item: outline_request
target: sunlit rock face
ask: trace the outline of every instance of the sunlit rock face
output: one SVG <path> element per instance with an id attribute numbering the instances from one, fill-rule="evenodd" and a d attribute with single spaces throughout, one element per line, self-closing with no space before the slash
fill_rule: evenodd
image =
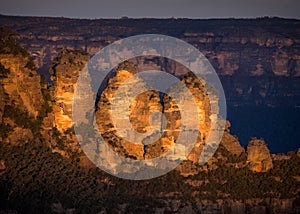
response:
<path id="1" fill-rule="evenodd" d="M 52 96 L 54 100 L 53 106 L 53 110 L 55 125 L 58 130 L 62 132 L 73 126 L 72 117 L 72 109 L 74 90 L 76 87 L 76 83 L 78 79 L 80 73 L 89 59 L 89 56 L 78 51 L 64 50 L 58 57 L 56 61 L 52 63 L 52 66 L 50 71 L 52 75 L 50 80 L 54 81 L 54 88 Z"/>
<path id="2" fill-rule="evenodd" d="M 100 101 L 98 103 L 98 109 L 96 113 L 96 121 L 99 127 L 99 131 L 100 131 L 103 138 L 108 143 L 113 147 L 115 151 L 125 156 L 132 156 L 137 159 L 142 159 L 144 154 L 144 149 L 143 145 L 139 145 L 135 144 L 130 145 L 125 141 L 124 141 L 119 137 L 117 135 L 111 115 L 111 107 L 114 96 L 118 87 L 127 79 L 133 76 L 134 71 L 130 72 L 125 70 L 119 70 L 114 78 L 109 79 L 107 86 L 104 90 L 101 95 Z M 118 116 L 122 116 L 122 112 L 117 112 Z M 124 114 L 125 117 L 128 112 Z"/>
<path id="3" fill-rule="evenodd" d="M 10 71 L 6 76 L 0 79 L 4 94 L 10 99 L 6 101 L 5 105 L 13 105 L 21 110 L 28 112 L 30 116 L 36 118 L 38 115 L 43 103 L 43 99 L 41 91 L 40 76 L 35 72 L 37 71 L 27 68 L 26 65 L 28 62 L 28 58 L 20 55 L 15 56 L 11 54 L 1 54 L 0 61 L 1 65 L 6 69 Z"/>
<path id="4" fill-rule="evenodd" d="M 19 54 L 0 54 L 0 61 L 1 70 L 0 79 L 0 118 L 1 130 L 0 141 L 12 143 L 13 145 L 22 144 L 32 141 L 34 139 L 33 130 L 36 127 L 30 127 L 32 126 L 31 122 L 37 120 L 41 110 L 44 100 L 41 91 L 40 77 L 33 68 L 35 66 L 27 66 L 30 60 L 27 56 Z"/>
<path id="5" fill-rule="evenodd" d="M 185 84 L 190 91 L 194 98 L 194 102 L 196 103 L 198 110 L 198 114 L 194 118 L 199 120 L 199 135 L 193 149 L 186 159 L 196 163 L 199 161 L 199 158 L 203 148 L 203 145 L 210 134 L 211 126 L 212 123 L 216 123 L 218 109 L 214 109 L 212 112 L 212 103 L 217 103 L 219 99 L 215 96 L 212 96 L 208 97 L 208 94 L 202 82 L 194 76 L 189 73 L 182 76 L 181 82 Z M 216 105 L 213 106 L 216 108 Z M 190 117 L 193 118 L 193 116 Z"/>
<path id="6" fill-rule="evenodd" d="M 102 92 L 97 106 L 96 121 L 102 136 L 107 143 L 117 152 L 121 155 L 127 157 L 140 160 L 146 159 L 150 159 L 161 156 L 170 150 L 175 144 L 181 129 L 181 117 L 180 110 L 173 98 L 166 94 L 153 90 L 147 90 L 146 85 L 136 76 L 137 70 L 132 64 L 128 63 L 126 66 L 122 66 L 117 69 L 115 76 L 109 79 L 107 86 Z M 188 157 L 188 159 L 196 162 L 201 151 L 202 145 L 209 133 L 210 125 L 211 121 L 210 106 L 209 100 L 204 87 L 200 81 L 187 74 L 181 77 L 182 81 L 190 91 L 193 96 L 198 109 L 198 115 L 194 115 L 189 123 L 194 123 L 198 118 L 202 118 L 199 122 L 199 130 L 198 139 L 195 143 L 194 148 Z M 135 87 L 132 87 L 132 84 L 139 88 L 145 89 L 146 91 L 136 96 L 130 104 L 128 109 L 122 109 L 112 112 L 112 105 L 124 102 L 125 97 L 116 97 L 119 86 L 126 89 L 126 96 L 130 96 L 134 94 Z M 113 120 L 112 114 L 116 114 L 120 120 L 116 129 L 116 124 Z M 179 145 L 176 149 L 181 149 L 183 154 L 187 147 Z M 171 159 L 186 159 L 185 156 L 175 156 Z M 152 116 L 157 121 L 162 121 L 161 123 L 151 123 Z M 126 128 L 125 120 L 128 120 L 129 116 L 130 125 Z M 133 83 L 126 85 L 129 78 L 133 79 Z M 151 129 L 158 130 L 158 132 L 151 132 Z M 122 133 L 117 131 L 121 127 Z M 135 132 L 130 131 L 132 128 Z M 131 141 L 125 140 L 130 138 Z M 141 133 L 146 135 L 139 135 Z"/>
<path id="7" fill-rule="evenodd" d="M 248 155 L 247 162 L 248 160 L 250 170 L 257 172 L 265 172 L 269 170 L 273 167 L 273 165 L 269 149 L 268 149 L 266 144 L 265 144 L 264 140 L 258 139 L 253 139 L 248 143 L 247 150 Z"/>

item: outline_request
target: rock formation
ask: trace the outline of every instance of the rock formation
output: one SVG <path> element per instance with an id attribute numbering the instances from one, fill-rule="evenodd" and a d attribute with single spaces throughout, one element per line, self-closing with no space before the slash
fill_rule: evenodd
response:
<path id="1" fill-rule="evenodd" d="M 28 142 L 34 139 L 34 134 L 38 131 L 43 116 L 41 112 L 43 112 L 44 100 L 41 89 L 40 76 L 36 73 L 34 65 L 29 55 L 23 47 L 17 43 L 13 33 L 7 30 L 0 29 L 1 38 L 0 47 L 1 51 L 0 58 L 0 109 L 1 110 L 0 117 L 0 126 L 1 128 L 0 141 L 9 142 L 13 144 L 16 144 Z"/>
<path id="2" fill-rule="evenodd" d="M 221 141 L 221 145 L 222 145 L 231 153 L 237 156 L 238 156 L 242 153 L 246 151 L 245 150 L 240 144 L 236 136 L 234 136 L 231 134 L 230 133 L 230 127 L 231 125 L 229 121 L 226 121 L 226 125 L 224 133 Z"/>
<path id="3" fill-rule="evenodd" d="M 17 43 L 13 33 L 10 30 L 0 30 L 1 37 L 0 50 L 1 48 L 0 67 L 0 141 L 11 143 L 15 145 L 24 145 L 25 143 L 37 141 L 44 144 L 66 156 L 80 151 L 76 138 L 71 129 L 72 125 L 71 114 L 74 88 L 80 71 L 89 58 L 89 56 L 77 51 L 64 51 L 53 64 L 52 68 L 54 85 L 51 87 L 36 73 L 35 66 L 29 55 L 23 47 Z"/>
<path id="4" fill-rule="evenodd" d="M 161 139 L 156 139 L 157 133 L 145 138 L 141 138 L 137 133 L 133 136 L 127 136 L 135 142 L 143 142 L 146 144 L 134 144 L 123 139 L 118 133 L 112 120 L 111 106 L 113 102 L 124 102 L 125 96 L 118 98 L 115 97 L 117 89 L 120 85 L 124 86 L 125 81 L 133 76 L 137 71 L 133 66 L 125 68 L 119 67 L 114 77 L 110 78 L 106 88 L 102 92 L 98 105 L 98 109 L 96 113 L 97 123 L 102 134 L 105 140 L 111 144 L 115 150 L 124 156 L 128 156 L 137 159 L 151 159 L 159 156 L 173 147 L 180 131 L 181 118 L 180 111 L 172 99 L 167 94 L 162 95 L 156 91 L 147 91 L 137 96 L 131 104 L 129 112 L 118 111 L 113 113 L 126 120 L 129 116 L 132 127 L 139 133 L 147 133 L 150 129 L 150 115 L 155 112 L 160 112 L 165 114 L 166 120 L 166 127 L 155 127 L 162 135 Z M 200 134 L 194 149 L 187 159 L 197 162 L 202 148 L 201 146 L 209 133 L 210 123 L 211 118 L 209 101 L 206 92 L 204 88 L 199 80 L 195 80 L 192 76 L 186 75 L 181 79 L 191 91 L 195 99 L 196 104 L 199 109 L 199 113 L 198 117 L 202 119 L 199 125 Z M 146 87 L 136 77 L 135 82 L 129 85 L 125 85 L 125 88 L 128 88 L 126 96 L 130 96 L 133 92 L 130 86 L 132 84 L 140 88 Z M 119 124 L 119 127 L 123 127 L 125 135 L 131 134 L 125 124 Z M 183 157 L 174 157 L 174 159 L 185 159 L 184 155 Z M 149 145 L 147 141 L 153 142 Z M 185 150 L 183 144 L 181 149 Z"/>
<path id="5" fill-rule="evenodd" d="M 270 152 L 265 143 L 264 140 L 260 139 L 256 139 L 254 138 L 248 143 L 247 150 L 247 161 L 249 164 L 250 171 L 251 170 L 257 172 L 265 172 L 269 170 L 273 167 L 272 158 L 271 160 Z"/>
<path id="6" fill-rule="evenodd" d="M 54 100 L 53 107 L 53 112 L 54 116 L 55 124 L 58 130 L 62 132 L 72 127 L 72 109 L 74 89 L 79 75 L 81 71 L 89 59 L 89 56 L 78 51 L 64 50 L 58 57 L 56 61 L 52 65 L 50 73 L 52 74 L 51 79 L 54 83 L 54 87 L 52 96 Z"/>
<path id="7" fill-rule="evenodd" d="M 1 84 L 3 88 L 4 92 L 9 98 L 9 103 L 7 99 L 5 105 L 13 105 L 23 111 L 27 111 L 31 117 L 37 118 L 40 111 L 43 103 L 43 99 L 41 91 L 40 78 L 37 74 L 35 70 L 31 69 L 26 66 L 28 62 L 29 58 L 21 55 L 17 55 L 15 56 L 11 54 L 1 54 L 0 62 L 2 68 L 9 70 L 8 74 L 4 77 L 1 78 Z"/>
<path id="8" fill-rule="evenodd" d="M 130 71 L 126 71 L 130 69 L 125 70 L 118 70 L 115 77 L 110 79 L 107 86 L 102 93 L 98 105 L 98 109 L 96 113 L 96 120 L 100 131 L 105 141 L 113 147 L 115 151 L 126 157 L 132 157 L 136 159 L 144 159 L 144 145 L 140 144 L 134 144 L 122 139 L 122 137 L 118 136 L 115 126 L 110 113 L 112 104 L 116 90 L 125 80 L 133 76 L 136 71 L 132 69 Z M 152 93 L 150 92 L 144 95 L 142 100 L 136 100 L 135 105 L 130 108 L 135 110 L 137 114 L 128 114 L 128 112 L 116 112 L 119 116 L 123 116 L 125 120 L 131 115 L 131 120 L 138 121 L 138 123 L 133 123 L 135 130 L 145 132 L 149 127 L 149 116 L 150 104 L 154 108 L 158 108 L 158 111 L 160 107 L 157 93 Z M 143 106 L 142 105 L 140 109 L 136 109 L 135 106 L 144 100 L 147 102 L 142 102 Z M 136 139 L 134 135 L 133 138 L 138 142 L 143 139 Z M 130 97 L 131 91 L 128 91 Z M 153 95 L 151 99 L 150 98 L 151 95 Z M 139 116 L 142 120 L 139 120 Z M 138 82 L 138 78 L 136 81 Z"/>

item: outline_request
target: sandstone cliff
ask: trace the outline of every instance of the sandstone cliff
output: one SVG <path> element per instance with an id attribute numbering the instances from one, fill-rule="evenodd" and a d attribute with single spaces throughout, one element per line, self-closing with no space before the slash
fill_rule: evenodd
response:
<path id="1" fill-rule="evenodd" d="M 209 60 L 219 75 L 223 84 L 229 105 L 254 105 L 261 104 L 275 106 L 282 105 L 299 106 L 299 96 L 296 92 L 299 88 L 300 63 L 299 40 L 299 20 L 273 18 L 208 20 L 170 19 L 142 19 L 136 20 L 132 19 L 108 20 L 85 20 L 58 18 L 24 17 L 18 17 L 0 16 L 0 23 L 4 26 L 15 30 L 21 34 L 21 41 L 33 56 L 40 72 L 48 75 L 49 67 L 52 61 L 59 53 L 61 48 L 79 49 L 93 55 L 112 42 L 122 38 L 134 35 L 149 33 L 154 33 L 168 35 L 182 39 L 198 48 Z"/>
<path id="2" fill-rule="evenodd" d="M 248 143 L 247 150 L 247 162 L 248 160 L 250 170 L 257 172 L 265 172 L 272 168 L 273 165 L 272 160 L 270 154 L 270 152 L 265 143 L 264 140 L 258 139 L 253 139 Z"/>
<path id="3" fill-rule="evenodd" d="M 1 109 L 0 118 L 1 131 L 0 140 L 16 144 L 28 142 L 39 136 L 34 136 L 38 131 L 42 122 L 44 115 L 42 114 L 45 102 L 41 89 L 40 76 L 36 73 L 34 65 L 29 55 L 24 48 L 17 43 L 14 34 L 8 30 L 0 29 L 1 38 L 0 47 L 1 51 L 0 58 L 0 111 Z"/>
<path id="4" fill-rule="evenodd" d="M 275 175 L 280 177 L 280 181 L 276 181 L 267 173 L 260 176 L 232 166 L 224 159 L 216 160 L 217 168 L 208 166 L 209 170 L 203 171 L 196 164 L 189 168 L 185 168 L 189 165 L 183 165 L 183 169 L 191 170 L 193 166 L 196 173 L 191 174 L 187 177 L 180 176 L 176 170 L 160 178 L 147 181 L 132 182 L 124 180 L 113 179 L 106 174 L 98 170 L 90 169 L 91 163 L 81 165 L 87 172 L 82 171 L 73 158 L 65 159 L 56 152 L 66 156 L 61 150 L 53 150 L 43 155 L 40 146 L 36 149 L 29 149 L 25 152 L 21 150 L 11 158 L 3 158 L 4 152 L 0 151 L 0 178 L 9 178 L 16 188 L 12 190 L 16 191 L 9 200 L 17 204 L 23 202 L 24 195 L 32 200 L 26 203 L 31 205 L 30 210 L 44 208 L 49 210 L 48 203 L 50 203 L 52 211 L 79 212 L 86 210 L 87 203 L 78 202 L 79 200 L 88 201 L 92 211 L 115 212 L 166 212 L 203 213 L 266 213 L 270 211 L 276 213 L 295 213 L 300 209 L 294 196 L 298 190 L 296 188 L 299 182 L 291 177 L 281 177 L 280 171 Z M 154 91 L 140 95 L 131 106 L 131 119 L 136 129 L 142 132 L 146 130 L 149 125 L 149 113 L 153 110 L 161 110 L 160 98 Z M 238 143 L 236 138 L 229 135 L 229 122 L 221 144 L 232 154 L 242 154 L 243 150 Z M 248 148 L 248 153 L 253 159 L 264 162 L 265 158 L 256 158 L 269 151 L 265 149 L 256 149 L 262 144 L 252 143 L 256 148 Z M 117 145 L 116 148 L 125 155 L 130 154 L 134 157 L 138 157 L 139 151 L 125 144 L 120 144 L 124 146 Z M 114 86 L 121 83 L 124 78 L 133 75 L 125 70 L 121 70 L 110 81 L 116 81 Z M 42 194 L 37 195 L 42 198 L 47 202 L 41 202 L 36 209 L 34 203 L 34 191 L 45 193 L 46 197 Z M 175 114 L 170 119 L 176 123 L 180 117 L 175 113 L 176 106 L 169 102 L 164 102 L 173 107 L 168 109 Z M 288 193 L 290 189 L 294 191 L 284 199 L 279 199 L 276 194 Z M 153 152 L 148 154 L 150 158 L 164 151 L 161 147 Z M 103 91 L 104 95 L 110 96 L 113 88 L 108 87 Z M 136 195 L 142 196 L 147 199 L 141 204 L 137 202 Z M 103 103 L 99 102 L 99 109 L 107 107 L 107 103 L 103 99 Z M 109 143 L 119 142 L 124 143 L 113 137 Z M 24 205 L 17 207 L 10 206 L 10 209 L 20 210 Z M 66 195 L 60 198 L 54 197 L 62 192 Z M 283 176 L 290 176 L 291 170 L 287 170 Z M 11 190 L 4 188 L 4 195 Z M 64 139 L 64 143 L 68 143 L 70 139 Z M 251 150 L 255 150 L 255 155 L 251 155 Z M 274 187 L 285 186 L 279 190 Z M 297 171 L 291 174 L 297 177 Z M 47 195 L 51 195 L 54 199 L 49 199 Z M 101 119 L 98 124 L 105 124 Z M 72 202 L 65 202 L 65 197 Z M 162 142 L 160 146 L 169 145 Z M 17 158 L 17 164 L 12 165 Z M 170 100 L 167 96 L 164 100 Z M 41 180 L 44 186 L 40 186 Z M 116 199 L 116 195 L 122 199 Z M 106 128 L 110 129 L 109 123 Z M 5 196 L 4 201 L 8 201 Z"/>
<path id="5" fill-rule="evenodd" d="M 206 170 L 197 164 L 197 151 L 176 170 L 155 179 L 144 181 L 133 181 L 116 179 L 97 169 L 90 168 L 91 164 L 82 156 L 71 155 L 80 152 L 72 129 L 70 113 L 72 109 L 70 97 L 74 91 L 74 78 L 68 76 L 70 73 L 77 77 L 84 60 L 88 60 L 86 55 L 79 54 L 75 51 L 64 51 L 62 59 L 54 64 L 53 76 L 52 97 L 47 97 L 48 86 L 42 83 L 34 70 L 28 63 L 29 58 L 21 57 L 17 54 L 1 54 L 0 75 L 0 173 L 1 200 L 0 209 L 4 214 L 8 210 L 38 212 L 49 211 L 52 207 L 52 212 L 86 212 L 88 207 L 88 212 L 145 212 L 222 213 L 298 213 L 300 209 L 299 186 L 300 159 L 298 150 L 297 154 L 273 156 L 273 163 L 268 149 L 263 140 L 254 139 L 250 141 L 247 150 L 249 167 L 253 172 L 244 167 L 244 149 L 238 144 L 238 139 L 230 134 L 228 121 L 220 146 L 221 150 L 226 149 L 227 152 L 217 150 L 216 155 L 205 165 Z M 162 140 L 150 146 L 135 147 L 121 139 L 114 130 L 109 109 L 117 88 L 137 71 L 131 65 L 118 68 L 115 76 L 110 79 L 110 84 L 104 89 L 99 101 L 96 119 L 103 132 L 107 134 L 108 143 L 123 155 L 133 158 L 151 158 L 161 154 L 175 143 L 178 125 L 181 121 L 181 116 L 177 106 L 170 97 L 151 91 L 138 95 L 130 106 L 129 117 L 135 129 L 142 133 L 149 131 L 149 115 L 155 111 L 165 112 L 167 119 L 166 134 Z M 200 110 L 199 114 L 203 119 L 199 126 L 199 152 L 204 141 L 212 119 L 204 88 L 188 76 L 183 80 L 195 95 Z M 53 100 L 56 116 L 46 105 L 49 100 Z M 180 175 L 185 170 L 190 172 L 186 178 Z M 50 144 L 44 144 L 48 137 Z M 55 92 L 60 99 L 56 100 Z"/>
<path id="6" fill-rule="evenodd" d="M 127 95 L 130 97 L 133 92 L 130 88 L 132 84 L 141 88 L 146 87 L 140 84 L 138 78 L 135 79 L 136 83 L 132 83 L 124 87 L 128 89 L 126 96 L 118 98 L 114 97 L 119 86 L 124 83 L 129 78 L 133 76 L 137 71 L 133 66 L 127 65 L 132 68 L 118 68 L 115 77 L 111 78 L 102 93 L 98 105 L 98 109 L 96 113 L 97 123 L 103 135 L 104 139 L 112 145 L 115 150 L 126 156 L 132 157 L 136 159 L 147 159 L 154 158 L 159 156 L 173 147 L 180 131 L 181 116 L 178 107 L 168 95 L 161 95 L 156 91 L 147 91 L 137 96 L 131 104 L 129 112 L 114 112 L 125 121 L 128 116 L 133 127 L 137 132 L 145 133 L 150 130 L 150 115 L 155 112 L 160 112 L 165 114 L 166 120 L 166 128 L 160 127 L 152 127 L 161 132 L 162 137 L 154 143 L 147 145 L 147 141 L 152 141 L 158 133 L 154 133 L 149 138 L 144 138 L 136 133 L 134 136 L 122 136 L 126 138 L 130 137 L 135 142 L 143 142 L 146 144 L 134 144 L 123 139 L 117 132 L 114 124 L 112 120 L 111 106 L 113 102 L 123 102 Z M 205 90 L 200 81 L 195 82 L 192 77 L 185 76 L 181 79 L 191 91 L 194 96 L 199 109 L 199 118 L 203 118 L 199 125 L 200 135 L 194 149 L 188 158 L 197 163 L 202 147 L 201 146 L 209 133 L 211 115 L 209 101 Z M 131 133 L 124 123 L 118 125 L 125 129 L 124 133 Z M 185 157 L 174 157 L 174 159 Z M 186 148 L 182 146 L 183 151 Z"/>
<path id="7" fill-rule="evenodd" d="M 24 56 L 20 55 L 15 56 L 11 54 L 1 54 L 0 62 L 4 69 L 8 69 L 9 73 L 3 78 L 1 78 L 1 84 L 3 88 L 5 94 L 9 97 L 10 101 L 5 104 L 10 104 L 24 111 L 26 111 L 35 118 L 37 117 L 41 109 L 43 103 L 43 99 L 41 91 L 40 78 L 36 71 L 31 69 L 26 66 L 28 62 L 28 57 L 24 58 Z"/>
<path id="8" fill-rule="evenodd" d="M 52 74 L 51 79 L 54 83 L 52 95 L 53 99 L 53 110 L 55 125 L 58 130 L 62 132 L 72 127 L 72 108 L 74 91 L 78 77 L 81 71 L 89 59 L 88 55 L 78 51 L 64 50 L 60 54 L 57 58 L 52 64 L 50 72 Z"/>
<path id="9" fill-rule="evenodd" d="M 47 84 L 44 78 L 42 78 L 36 73 L 35 66 L 29 55 L 24 48 L 17 43 L 15 34 L 9 30 L 1 29 L 0 31 L 1 37 L 0 72 L 0 126 L 1 132 L 0 137 L 0 141 L 20 145 L 30 142 L 38 142 L 41 144 L 49 146 L 54 152 L 58 152 L 67 156 L 73 155 L 80 152 L 78 143 L 72 129 L 72 123 L 71 119 L 73 92 L 78 75 L 85 63 L 90 57 L 77 51 L 63 51 L 54 63 L 52 68 L 54 85 Z"/>

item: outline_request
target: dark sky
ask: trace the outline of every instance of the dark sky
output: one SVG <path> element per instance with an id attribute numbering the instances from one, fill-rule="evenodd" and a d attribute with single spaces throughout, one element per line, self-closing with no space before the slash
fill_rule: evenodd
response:
<path id="1" fill-rule="evenodd" d="M 239 17 L 247 17 L 274 16 L 300 19 L 300 0 L 118 0 L 64 0 L 6 0 L 6 2 L 1 2 L 0 14 L 9 15 L 49 16 L 57 16 L 83 18 L 118 18 L 123 16 L 134 17 L 161 17 L 165 18 L 170 17 L 200 18 Z"/>

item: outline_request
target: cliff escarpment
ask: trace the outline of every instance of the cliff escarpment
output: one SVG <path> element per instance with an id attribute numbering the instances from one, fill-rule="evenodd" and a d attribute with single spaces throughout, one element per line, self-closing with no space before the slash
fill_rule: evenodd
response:
<path id="1" fill-rule="evenodd" d="M 199 140 L 189 157 L 173 171 L 151 180 L 135 181 L 116 178 L 95 167 L 83 154 L 74 133 L 71 115 L 72 109 L 72 99 L 78 76 L 85 63 L 90 57 L 86 54 L 72 50 L 64 50 L 52 64 L 52 82 L 48 83 L 36 72 L 34 64 L 25 49 L 16 42 L 16 38 L 11 31 L 1 31 L 0 61 L 0 201 L 0 212 L 9 213 L 13 212 L 52 213 L 112 213 L 116 212 L 159 213 L 169 212 L 190 213 L 298 213 L 300 209 L 300 168 L 299 150 L 285 155 L 271 155 L 263 139 L 252 139 L 246 150 L 240 145 L 238 138 L 230 133 L 230 125 L 228 121 L 221 142 L 213 157 L 200 167 L 197 157 L 201 150 L 213 119 L 206 92 L 201 84 L 188 75 L 181 79 L 195 96 L 201 120 L 199 126 Z M 137 72 L 131 64 L 127 66 L 120 65 L 115 74 L 108 79 L 108 84 L 104 87 L 97 103 L 96 122 L 111 147 L 120 154 L 133 159 L 149 159 L 161 154 L 176 144 L 177 129 L 182 120 L 178 107 L 169 96 L 153 91 L 148 91 L 137 96 L 130 106 L 129 117 L 133 128 L 142 134 L 150 130 L 149 116 L 153 112 L 164 112 L 167 118 L 166 135 L 157 143 L 146 146 L 134 146 L 124 141 L 116 132 L 111 119 L 110 107 L 117 89 L 128 78 Z M 127 112 L 119 112 L 121 117 Z"/>
<path id="2" fill-rule="evenodd" d="M 275 18 L 239 19 L 217 19 L 201 20 L 179 19 L 110 19 L 84 20 L 61 18 L 20 17 L 0 16 L 0 25 L 16 30 L 20 35 L 20 40 L 32 55 L 39 71 L 49 77 L 48 71 L 52 60 L 59 54 L 60 50 L 65 48 L 82 50 L 92 55 L 98 52 L 104 47 L 117 40 L 130 36 L 149 33 L 169 35 L 184 40 L 199 49 L 209 60 L 220 77 L 230 106 L 249 105 L 283 106 L 300 106 L 299 100 L 299 79 L 300 71 L 299 28 L 300 24 L 299 20 Z"/>
<path id="3" fill-rule="evenodd" d="M 1 48 L 0 61 L 0 95 L 1 93 L 0 106 L 1 135 L 0 137 L 2 141 L 7 141 L 16 144 L 29 141 L 34 139 L 41 126 L 47 110 L 47 101 L 45 101 L 42 91 L 42 85 L 40 75 L 37 74 L 35 69 L 34 64 L 26 50 L 16 42 L 16 38 L 13 32 L 9 30 L 0 30 L 1 37 L 0 50 Z"/>

